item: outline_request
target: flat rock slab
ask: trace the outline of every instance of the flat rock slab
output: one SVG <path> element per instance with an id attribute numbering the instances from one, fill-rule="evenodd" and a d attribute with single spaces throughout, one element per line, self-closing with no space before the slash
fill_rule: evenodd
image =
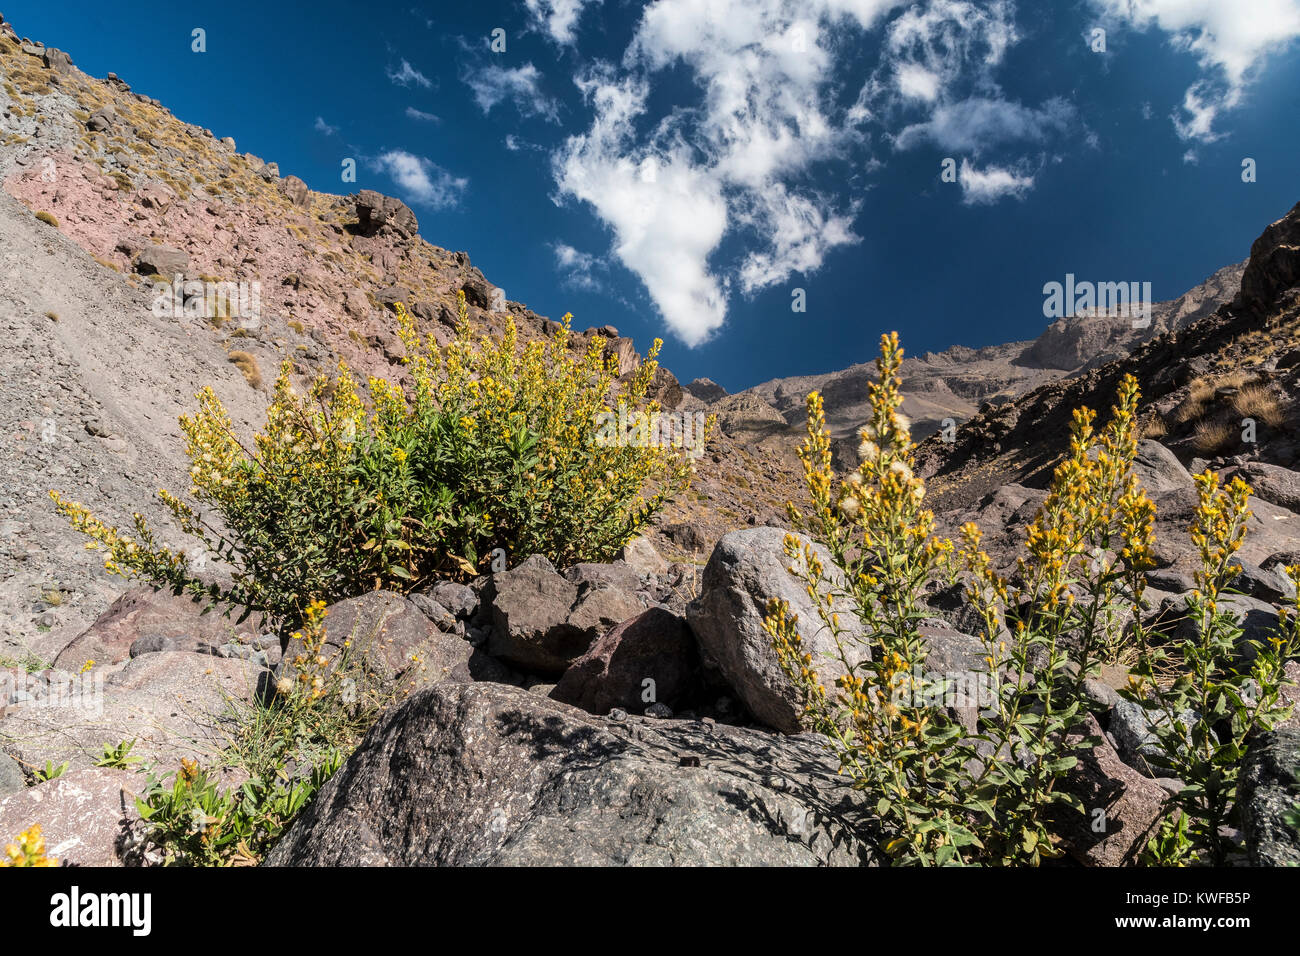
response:
<path id="1" fill-rule="evenodd" d="M 210 762 L 227 740 L 223 719 L 234 701 L 252 701 L 269 673 L 251 662 L 180 652 L 161 652 L 136 658 L 101 683 L 78 677 L 81 695 L 52 702 L 39 701 L 14 707 L 0 723 L 0 747 L 31 768 L 69 763 L 72 768 L 88 768 L 102 755 L 104 746 L 136 739 L 133 754 L 172 770 L 182 757 Z"/>

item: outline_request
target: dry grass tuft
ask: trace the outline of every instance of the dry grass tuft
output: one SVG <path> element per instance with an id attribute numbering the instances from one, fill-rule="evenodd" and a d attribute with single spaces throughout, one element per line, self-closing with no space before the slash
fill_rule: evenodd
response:
<path id="1" fill-rule="evenodd" d="M 1241 388 L 1232 398 L 1232 407 L 1235 413 L 1243 418 L 1251 418 L 1270 427 L 1278 427 L 1284 422 L 1285 418 L 1280 401 L 1268 386 L 1261 384 L 1252 384 Z"/>
<path id="2" fill-rule="evenodd" d="M 1208 419 L 1198 422 L 1194 430 L 1192 443 L 1195 449 L 1202 454 L 1209 455 L 1221 454 L 1237 445 L 1239 441 L 1239 431 L 1233 423 Z"/>
<path id="3" fill-rule="evenodd" d="M 1164 419 L 1159 416 L 1155 416 L 1142 424 L 1139 433 L 1139 437 L 1143 439 L 1154 439 L 1162 437 L 1168 434 L 1168 427 Z"/>
<path id="4" fill-rule="evenodd" d="M 228 355 L 228 360 L 239 368 L 248 383 L 252 388 L 260 390 L 263 386 L 263 380 L 260 368 L 255 357 L 250 353 L 243 351 L 233 351 Z"/>

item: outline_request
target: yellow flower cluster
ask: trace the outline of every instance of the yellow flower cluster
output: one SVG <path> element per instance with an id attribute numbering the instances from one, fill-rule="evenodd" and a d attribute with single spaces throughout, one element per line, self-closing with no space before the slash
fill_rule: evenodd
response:
<path id="1" fill-rule="evenodd" d="M 3 849 L 3 853 L 0 857 L 0 867 L 58 867 L 58 860 L 47 856 L 45 841 L 40 824 L 36 824 L 27 830 L 19 834 L 14 843 L 7 844 Z"/>

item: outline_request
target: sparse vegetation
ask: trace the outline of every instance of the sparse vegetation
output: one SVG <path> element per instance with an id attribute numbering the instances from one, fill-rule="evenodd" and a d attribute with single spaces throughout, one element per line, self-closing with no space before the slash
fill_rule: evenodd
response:
<path id="1" fill-rule="evenodd" d="M 60 228 L 59 220 L 52 214 L 43 210 L 37 212 L 35 216 L 37 220 L 56 229 Z"/>
<path id="2" fill-rule="evenodd" d="M 233 701 L 228 718 L 233 727 L 230 743 L 219 756 L 221 766 L 245 771 L 250 779 L 233 791 L 221 791 L 214 771 L 184 759 L 178 771 L 159 778 L 151 775 L 145 793 L 136 804 L 147 826 L 146 840 L 161 850 L 165 865 L 239 866 L 256 864 L 350 754 L 383 709 L 398 702 L 410 689 L 410 683 L 381 692 L 362 664 L 351 659 L 352 634 L 337 659 L 326 658 L 325 604 L 316 601 L 306 609 L 302 628 L 292 636 L 302 648 L 269 700 Z"/>
<path id="3" fill-rule="evenodd" d="M 1280 401 L 1274 392 L 1265 385 L 1256 383 L 1243 386 L 1232 396 L 1231 406 L 1238 419 L 1249 418 L 1271 427 L 1277 427 L 1283 423 L 1285 419 Z"/>
<path id="4" fill-rule="evenodd" d="M 1206 419 L 1197 423 L 1193 432 L 1192 443 L 1195 450 L 1204 455 L 1218 455 L 1230 449 L 1237 443 L 1239 436 L 1238 428 L 1231 423 L 1217 419 Z"/>
<path id="5" fill-rule="evenodd" d="M 1137 615 L 1132 623 L 1139 659 L 1125 695 L 1144 709 L 1158 744 L 1147 760 L 1157 772 L 1183 780 L 1184 786 L 1167 801 L 1178 814 L 1167 816 L 1147 847 L 1148 863 L 1177 865 L 1199 862 L 1223 865 L 1236 845 L 1223 831 L 1231 825 L 1241 764 L 1250 740 L 1290 716 L 1291 708 L 1281 697 L 1286 662 L 1300 650 L 1300 621 L 1296 605 L 1280 608 L 1278 626 L 1267 641 L 1246 641 L 1235 617 L 1220 603 L 1241 568 L 1233 560 L 1245 540 L 1250 487 L 1236 477 L 1225 489 L 1214 472 L 1208 471 L 1196 476 L 1199 502 L 1190 534 L 1201 559 L 1194 590 L 1187 600 L 1189 626 L 1183 636 L 1170 641 L 1148 630 Z M 1286 569 L 1292 582 L 1300 582 L 1299 564 Z"/>
<path id="6" fill-rule="evenodd" d="M 1153 416 L 1145 421 L 1141 428 L 1139 437 L 1143 439 L 1156 439 L 1165 436 L 1168 432 L 1168 427 L 1164 419 L 1159 416 Z"/>

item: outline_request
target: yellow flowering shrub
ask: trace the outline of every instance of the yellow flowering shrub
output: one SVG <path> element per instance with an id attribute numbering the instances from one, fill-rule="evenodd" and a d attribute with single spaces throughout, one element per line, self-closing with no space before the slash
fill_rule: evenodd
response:
<path id="1" fill-rule="evenodd" d="M 601 336 L 593 337 L 582 356 L 573 355 L 568 315 L 550 340 L 520 346 L 512 320 L 501 339 L 471 334 L 462 295 L 459 336 L 442 350 L 398 304 L 398 329 L 407 351 L 410 388 L 372 377 L 363 392 L 344 364 L 333 379 L 320 375 L 303 395 L 293 388 L 288 362 L 281 367 L 263 431 L 247 446 L 236 437 L 228 414 L 210 387 L 200 392 L 198 412 L 180 419 L 191 466 L 190 503 L 165 490 L 158 494 L 179 525 L 207 553 L 230 569 L 232 583 L 225 587 L 200 580 L 182 552 L 163 545 L 138 513 L 130 530 L 109 527 L 82 506 L 51 492 L 58 509 L 106 555 L 106 569 L 222 600 L 296 625 L 311 600 L 331 602 L 379 587 L 408 592 L 438 577 L 481 573 L 494 549 L 503 549 L 511 563 L 538 552 L 560 565 L 608 559 L 670 499 L 688 486 L 693 467 L 686 450 L 658 443 L 620 444 L 597 441 L 597 415 L 621 410 L 659 411 L 645 396 L 656 368 L 659 340 L 629 382 L 617 382 Z"/>
<path id="2" fill-rule="evenodd" d="M 1224 487 L 1216 473 L 1207 471 L 1195 476 L 1199 500 L 1190 531 L 1202 565 L 1195 574 L 1196 587 L 1187 600 L 1188 628 L 1175 633 L 1172 640 L 1137 623 L 1134 634 L 1139 656 L 1124 696 L 1143 707 L 1158 744 L 1147 760 L 1159 774 L 1178 777 L 1185 785 L 1167 801 L 1172 811 L 1147 846 L 1147 862 L 1171 865 L 1195 863 L 1224 864 L 1238 848 L 1225 831 L 1241 822 L 1233 816 L 1241 764 L 1251 738 L 1285 720 L 1292 708 L 1281 698 L 1286 663 L 1300 652 L 1299 596 L 1293 591 L 1291 605 L 1279 608 L 1279 625 L 1265 640 L 1245 639 L 1242 627 L 1222 602 L 1241 567 L 1233 561 L 1245 538 L 1251 488 L 1237 477 Z M 1300 582 L 1300 564 L 1284 569 L 1293 583 Z"/>
<path id="3" fill-rule="evenodd" d="M 787 604 L 772 602 L 765 622 L 784 671 L 802 693 L 807 717 L 839 756 L 843 771 L 875 799 L 881 847 L 897 862 L 918 864 L 1035 863 L 1062 853 L 1055 830 L 1065 815 L 1086 813 L 1079 800 L 1059 787 L 1083 751 L 1098 742 L 1084 733 L 1089 708 L 1083 685 L 1106 663 L 1142 663 L 1148 652 L 1141 638 L 1144 572 L 1151 567 L 1155 508 L 1135 476 L 1137 383 L 1126 376 L 1106 428 L 1096 432 L 1094 411 L 1080 408 L 1074 416 L 1069 451 L 1055 470 L 1046 500 L 1027 531 L 1024 554 L 1009 580 L 994 568 L 974 524 L 963 526 L 961 549 L 934 534 L 934 514 L 924 507 L 925 483 L 913 473 L 913 445 L 899 410 L 901 351 L 896 333 L 882 337 L 878 382 L 870 384 L 871 419 L 860 432 L 859 467 L 836 484 L 822 401 L 816 392 L 808 396 L 808 436 L 800 453 L 814 511 L 806 516 L 790 505 L 791 520 L 829 552 L 833 569 L 791 535 L 786 550 L 837 647 L 839 677 L 833 689 L 823 685 Z M 952 582 L 960 575 L 966 582 L 966 594 L 983 619 L 984 669 L 965 688 L 928 670 L 922 596 L 928 584 Z M 1192 533 L 1204 553 L 1224 561 L 1224 525 L 1205 512 Z M 1273 658 L 1260 678 L 1280 678 L 1280 664 Z M 1276 703 L 1276 679 L 1263 696 Z"/>

